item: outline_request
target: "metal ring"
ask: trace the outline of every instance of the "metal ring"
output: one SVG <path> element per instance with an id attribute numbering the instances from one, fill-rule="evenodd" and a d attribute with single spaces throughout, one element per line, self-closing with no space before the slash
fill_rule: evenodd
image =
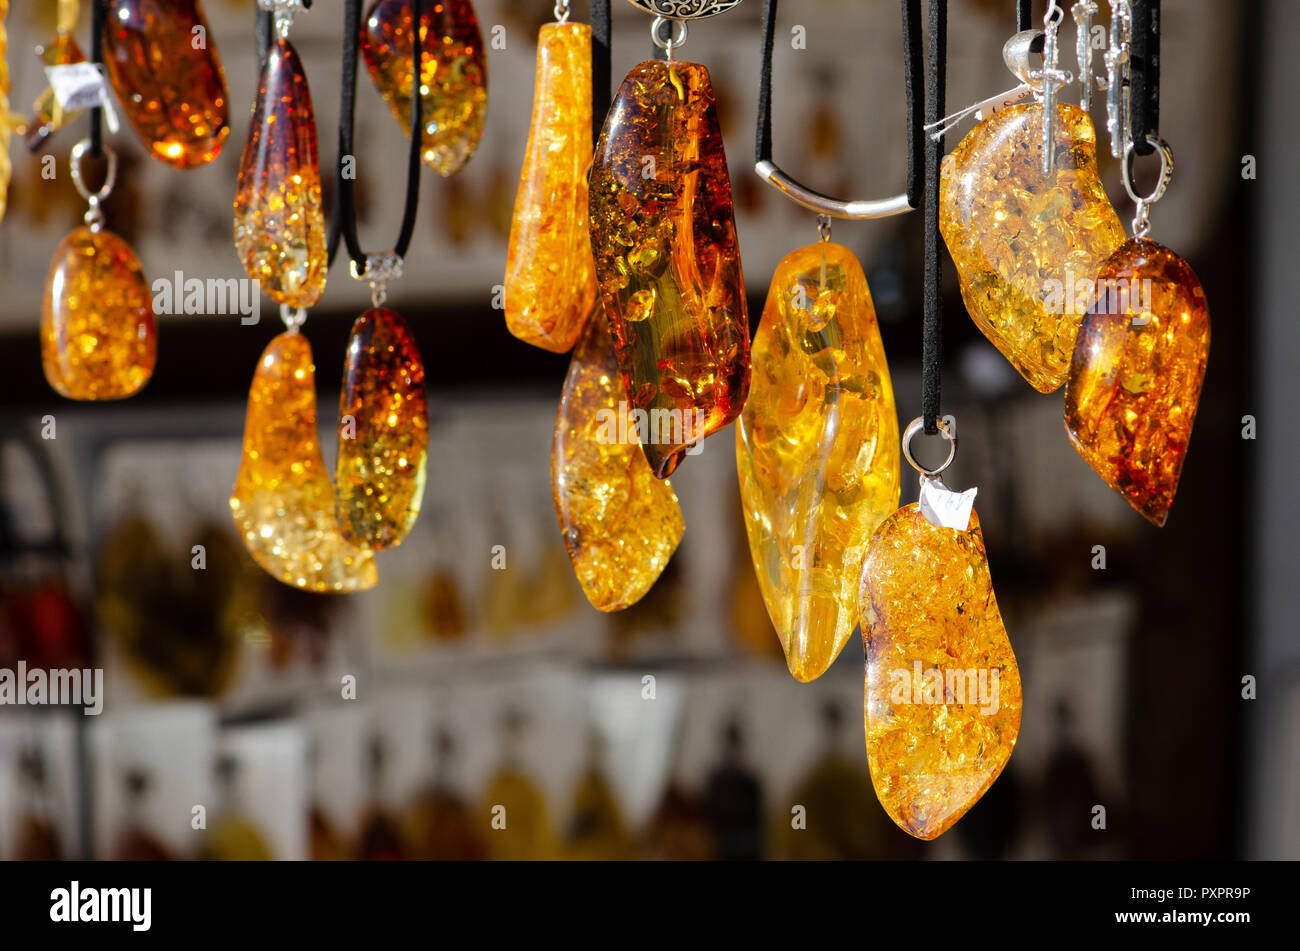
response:
<path id="1" fill-rule="evenodd" d="M 910 444 L 915 435 L 924 430 L 924 421 L 922 417 L 917 417 L 906 427 L 901 441 L 903 454 L 908 463 L 916 470 L 924 476 L 937 476 L 948 468 L 954 461 L 957 449 L 957 438 L 954 427 L 950 427 L 946 420 L 942 419 L 937 420 L 937 424 L 940 434 L 949 441 L 949 450 L 946 458 L 938 467 L 931 469 L 924 467 L 917 462 L 911 453 Z"/>
<path id="2" fill-rule="evenodd" d="M 97 192 L 92 193 L 87 189 L 81 170 L 81 161 L 91 146 L 90 139 L 82 139 L 72 149 L 70 159 L 71 175 L 74 185 L 81 196 L 94 206 L 99 204 L 108 197 L 114 187 L 117 170 L 117 154 L 106 144 L 101 145 L 101 151 L 108 164 L 104 182 Z"/>
<path id="3" fill-rule="evenodd" d="M 1162 198 L 1172 177 L 1173 171 L 1173 158 L 1170 146 L 1159 136 L 1149 134 L 1145 140 L 1160 154 L 1161 164 L 1159 181 L 1150 195 L 1144 197 L 1135 193 L 1132 182 L 1132 165 L 1135 152 L 1134 143 L 1130 141 L 1126 145 L 1122 163 L 1123 183 L 1127 193 L 1134 202 L 1146 206 L 1154 203 Z"/>
<path id="4" fill-rule="evenodd" d="M 673 20 L 660 16 L 656 16 L 651 25 L 652 40 L 657 47 L 666 51 L 670 51 L 681 47 L 687 39 L 687 23 L 682 20 Z M 665 23 L 669 23 L 669 37 L 665 41 L 661 36 L 661 28 Z M 680 37 L 675 40 L 673 36 L 673 26 L 680 26 Z"/>
<path id="5" fill-rule="evenodd" d="M 288 333 L 297 333 L 304 323 L 307 317 L 307 312 L 305 308 L 295 308 L 283 302 L 280 306 L 280 313 L 281 319 Z"/>

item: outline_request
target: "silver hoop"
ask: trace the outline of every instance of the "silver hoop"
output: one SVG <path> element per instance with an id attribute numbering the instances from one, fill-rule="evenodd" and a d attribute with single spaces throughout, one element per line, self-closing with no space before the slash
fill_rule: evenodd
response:
<path id="1" fill-rule="evenodd" d="M 628 0 L 631 4 L 646 13 L 659 17 L 676 20 L 704 18 L 723 13 L 738 5 L 742 0 Z"/>
<path id="2" fill-rule="evenodd" d="M 911 440 L 920 432 L 924 431 L 924 421 L 922 417 L 918 417 L 907 426 L 901 440 L 903 454 L 907 462 L 924 477 L 934 477 L 946 470 L 954 461 L 957 449 L 957 439 L 955 427 L 950 426 L 946 420 L 941 418 L 936 421 L 940 434 L 949 441 L 949 450 L 946 459 L 935 468 L 927 468 L 919 464 L 911 453 Z"/>
<path id="3" fill-rule="evenodd" d="M 305 308 L 294 308 L 287 304 L 281 304 L 280 309 L 281 319 L 288 333 L 297 333 L 307 318 L 307 312 Z"/>
<path id="4" fill-rule="evenodd" d="M 672 59 L 672 52 L 683 45 L 687 37 L 687 25 L 685 21 L 671 19 L 661 16 L 656 16 L 651 25 L 652 40 L 655 46 L 666 51 L 668 58 Z M 665 23 L 669 24 L 669 37 L 665 40 L 661 35 L 661 28 Z M 674 27 L 680 27 L 680 35 L 674 38 Z"/>
<path id="5" fill-rule="evenodd" d="M 1171 147 L 1159 136 L 1149 134 L 1145 139 L 1160 156 L 1161 162 L 1159 180 L 1150 194 L 1146 196 L 1139 196 L 1133 187 L 1132 176 L 1132 166 L 1135 153 L 1135 145 L 1131 141 L 1126 143 L 1124 156 L 1121 164 L 1123 181 L 1126 192 L 1135 203 L 1135 216 L 1133 222 L 1134 237 L 1145 237 L 1149 231 L 1149 207 L 1164 196 L 1172 176 L 1174 164 Z"/>
<path id="6" fill-rule="evenodd" d="M 117 170 L 117 156 L 114 150 L 106 144 L 101 145 L 101 153 L 107 160 L 108 164 L 105 179 L 98 191 L 91 193 L 87 188 L 81 169 L 81 161 L 91 147 L 90 139 L 83 139 L 73 146 L 70 158 L 71 175 L 74 185 L 81 196 L 89 202 L 92 206 L 96 206 L 108 197 L 114 187 Z"/>

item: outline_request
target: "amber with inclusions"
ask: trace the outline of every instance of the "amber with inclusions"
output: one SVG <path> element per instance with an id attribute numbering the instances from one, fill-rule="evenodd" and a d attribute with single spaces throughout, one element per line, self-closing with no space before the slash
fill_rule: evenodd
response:
<path id="1" fill-rule="evenodd" d="M 209 163 L 218 155 L 229 132 L 227 90 L 224 73 L 198 0 L 106 0 L 103 34 L 104 59 L 110 81 L 134 129 L 152 156 L 179 168 L 189 168 Z"/>
<path id="2" fill-rule="evenodd" d="M 726 159 L 707 68 L 698 63 L 646 61 L 635 67 L 623 82 L 597 143 L 589 179 L 590 230 L 601 302 L 631 405 L 647 413 L 652 438 L 642 446 L 655 474 L 664 479 L 679 465 L 688 447 L 732 421 L 743 408 L 749 383 L 749 336 L 746 302 Z"/>
<path id="3" fill-rule="evenodd" d="M 482 135 L 487 105 L 487 69 L 479 23 L 470 0 L 441 0 L 423 3 L 421 21 L 422 146 L 424 163 L 444 177 L 455 174 L 470 158 Z M 361 50 L 372 79 L 407 134 L 411 135 L 413 0 L 376 0 L 367 13 L 361 34 Z"/>
<path id="4" fill-rule="evenodd" d="M 276 302 L 296 308 L 312 306 L 319 298 L 326 284 L 327 254 L 315 120 L 307 79 L 299 57 L 287 39 L 277 38 L 271 47 L 262 71 L 239 172 L 234 221 L 235 246 L 247 272 Z"/>
<path id="5" fill-rule="evenodd" d="M 590 26 L 577 23 L 545 24 L 539 34 L 535 94 L 531 128 L 510 230 L 504 296 L 507 325 L 514 337 L 546 349 L 564 353 L 573 347 L 591 313 L 596 291 L 588 225 L 587 170 L 591 155 L 591 57 Z"/>
<path id="6" fill-rule="evenodd" d="M 260 566 L 282 583 L 315 592 L 349 592 L 367 589 L 377 584 L 377 571 L 370 551 L 350 545 L 341 535 L 335 521 L 335 493 L 322 457 L 317 430 L 314 371 L 310 346 L 303 334 L 288 332 L 274 338 L 262 354 L 250 389 L 241 464 L 230 502 L 231 512 L 247 549 Z"/>
<path id="7" fill-rule="evenodd" d="M 681 539 L 685 527 L 675 494 L 668 481 L 656 479 L 640 449 L 635 423 L 631 419 L 608 332 L 602 320 L 592 319 L 573 355 L 560 402 L 552 450 L 552 478 L 554 503 L 574 571 L 590 603 L 602 611 L 619 610 L 639 601 L 658 579 Z"/>
<path id="8" fill-rule="evenodd" d="M 858 585 L 869 539 L 879 523 L 898 507 L 900 487 L 898 423 L 889 372 L 870 294 L 860 264 L 847 247 L 822 242 L 789 254 L 776 270 L 752 348 L 752 376 L 748 399 L 736 429 L 737 466 L 749 545 L 757 578 L 793 677 L 809 682 L 826 671 L 850 637 L 858 621 Z"/>
<path id="9" fill-rule="evenodd" d="M 920 839 L 933 839 L 949 829 L 991 786 L 1008 761 L 1018 736 L 1022 705 L 1021 682 L 1015 657 L 999 614 L 977 516 L 972 512 L 967 532 L 932 525 L 913 502 L 884 521 L 871 540 L 863 574 L 861 608 L 865 655 L 864 695 L 866 746 L 873 784 L 882 807 L 903 830 Z"/>
<path id="10" fill-rule="evenodd" d="M 418 516 L 425 486 L 428 434 L 428 419 L 424 369 L 415 340 L 400 315 L 384 308 L 372 308 L 355 320 L 348 345 L 340 405 L 340 420 L 351 419 L 354 432 L 340 428 L 336 484 L 338 524 L 344 538 L 354 545 L 377 550 L 397 547 L 406 536 Z"/>
<path id="11" fill-rule="evenodd" d="M 1096 166 L 1096 138 L 1090 117 L 1076 106 L 1061 103 L 1057 108 L 1054 171 L 1049 177 L 1042 172 L 1042 105 L 1029 104 L 1010 107 L 979 123 L 941 163 L 940 227 L 958 272 L 963 300 L 975 324 L 1037 390 L 1047 393 L 1059 389 L 1068 375 L 1076 332 L 1087 305 L 1087 290 L 1104 260 L 1125 239 L 1122 226 L 1104 191 Z"/>
<path id="12" fill-rule="evenodd" d="M 1186 261 L 1165 247 L 1145 238 L 1126 241 L 1105 263 L 1098 276 L 1095 303 L 1080 328 L 1065 397 L 1065 425 L 1074 446 L 1098 474 L 1156 526 L 1163 525 L 1175 495 L 1196 413 L 1208 356 L 1210 333 L 1208 309 L 1200 282 Z"/>

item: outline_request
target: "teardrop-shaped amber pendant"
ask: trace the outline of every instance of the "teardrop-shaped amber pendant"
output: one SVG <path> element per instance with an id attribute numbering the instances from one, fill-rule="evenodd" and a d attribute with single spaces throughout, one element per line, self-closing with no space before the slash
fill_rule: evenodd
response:
<path id="1" fill-rule="evenodd" d="M 531 129 L 510 231 L 504 297 L 506 320 L 510 332 L 521 340 L 552 351 L 565 352 L 574 347 L 591 312 L 596 290 L 588 224 L 587 170 L 591 160 L 591 55 L 590 26 L 582 23 L 544 24 L 539 34 L 535 92 Z"/>
<path id="2" fill-rule="evenodd" d="M 47 382 L 61 395 L 76 400 L 110 400 L 133 396 L 147 384 L 155 367 L 157 342 L 156 323 L 149 287 L 135 253 L 123 239 L 108 231 L 81 227 L 69 234 L 56 249 L 47 278 L 42 307 L 41 330 L 42 361 Z"/>
<path id="3" fill-rule="evenodd" d="M 322 208 L 316 127 L 309 86 L 300 59 L 289 40 L 277 36 L 270 49 L 261 76 L 239 172 L 234 221 L 235 246 L 248 274 L 278 303 L 301 309 L 315 304 L 324 290 L 327 266 L 326 234 Z"/>
<path id="4" fill-rule="evenodd" d="M 342 535 L 352 544 L 376 550 L 398 547 L 414 524 L 420 509 L 425 485 L 428 436 L 428 416 L 424 369 L 416 343 L 400 314 L 383 308 L 369 309 L 354 322 L 348 344 L 340 404 L 340 426 L 337 463 L 337 517 Z"/>
<path id="5" fill-rule="evenodd" d="M 1008 761 L 1018 736 L 1023 701 L 1018 666 L 999 613 L 978 519 L 973 510 L 967 532 L 932 525 L 913 502 L 884 521 L 871 540 L 864 569 L 861 606 L 865 654 L 865 725 L 867 754 L 874 788 L 885 811 L 903 830 L 920 839 L 934 839 L 952 826 L 992 785 Z"/>
<path id="6" fill-rule="evenodd" d="M 572 357 L 558 413 L 552 450 L 552 482 L 555 507 L 573 568 L 590 604 L 604 612 L 619 610 L 638 602 L 656 582 L 677 547 L 684 530 L 682 514 L 670 482 L 655 478 L 640 448 L 637 427 L 631 416 L 605 322 L 593 315 Z"/>
<path id="7" fill-rule="evenodd" d="M 335 494 L 321 452 L 317 429 L 314 372 L 310 344 L 300 332 L 286 332 L 274 337 L 261 356 L 250 389 L 240 469 L 230 501 L 232 515 L 249 553 L 262 568 L 283 583 L 314 592 L 354 592 L 375 586 L 378 573 L 371 552 L 349 544 L 340 533 L 335 522 Z"/>
<path id="8" fill-rule="evenodd" d="M 1057 106 L 1054 172 L 1043 173 L 1042 104 L 1024 104 L 1004 109 L 978 124 L 941 163 L 940 228 L 958 272 L 963 300 L 975 324 L 1036 389 L 1047 394 L 1066 382 L 1079 322 L 1088 305 L 1087 292 L 1101 264 L 1124 240 L 1123 228 L 1103 188 L 1096 165 L 1096 138 L 1090 116 L 1074 105 Z"/>
<path id="9" fill-rule="evenodd" d="M 623 82 L 596 146 L 589 181 L 590 229 L 599 289 L 630 402 L 647 415 L 651 437 L 642 447 L 657 477 L 666 478 L 681 462 L 687 448 L 731 422 L 743 408 L 749 383 L 749 335 L 746 303 L 727 164 L 708 70 L 695 63 L 650 61 L 637 65 Z"/>
<path id="10" fill-rule="evenodd" d="M 1202 285 L 1186 261 L 1162 245 L 1137 237 L 1124 243 L 1105 263 L 1098 274 L 1093 307 L 1082 321 L 1065 395 L 1065 426 L 1073 444 L 1094 470 L 1153 524 L 1163 526 L 1175 495 L 1197 409 L 1209 352 L 1210 332 L 1208 309 Z"/>
<path id="11" fill-rule="evenodd" d="M 751 387 L 736 433 L 737 466 L 749 545 L 760 588 L 783 647 L 791 674 L 805 683 L 823 674 L 837 656 L 858 623 L 858 587 L 869 538 L 883 519 L 898 508 L 900 488 L 899 432 L 891 381 L 871 297 L 860 264 L 850 250 L 838 244 L 818 243 L 787 255 L 775 272 L 753 346 Z"/>
<path id="12" fill-rule="evenodd" d="M 152 156 L 179 168 L 189 168 L 209 163 L 218 155 L 229 132 L 227 89 L 223 70 L 198 0 L 106 0 L 103 34 L 104 56 L 110 81 L 134 129 Z"/>
<path id="13" fill-rule="evenodd" d="M 487 108 L 487 75 L 485 55 L 478 19 L 470 0 L 440 0 L 422 4 L 421 26 L 422 145 L 424 163 L 444 177 L 454 175 L 469 160 L 481 137 Z M 367 14 L 361 33 L 361 50 L 372 80 L 409 137 L 411 133 L 413 0 L 376 0 Z"/>

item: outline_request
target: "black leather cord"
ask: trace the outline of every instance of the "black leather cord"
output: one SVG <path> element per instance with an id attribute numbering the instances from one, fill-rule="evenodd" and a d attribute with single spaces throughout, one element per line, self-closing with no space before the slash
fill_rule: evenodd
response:
<path id="1" fill-rule="evenodd" d="M 612 74 L 611 17 L 610 0 L 591 0 L 590 19 L 592 50 L 592 101 L 593 143 L 598 140 L 611 102 Z"/>
<path id="2" fill-rule="evenodd" d="M 91 63 L 103 64 L 103 42 L 104 0 L 91 0 Z M 102 153 L 102 107 L 96 106 L 90 112 L 89 152 L 92 157 L 99 158 Z"/>
<path id="3" fill-rule="evenodd" d="M 1135 155 L 1149 155 L 1155 150 L 1147 141 L 1147 135 L 1158 136 L 1159 118 L 1160 37 L 1160 0 L 1132 0 L 1132 29 L 1131 46 L 1130 129 Z"/>
<path id="4" fill-rule="evenodd" d="M 943 137 L 927 137 L 925 144 L 924 263 L 923 298 L 922 397 L 922 413 L 925 433 L 931 435 L 938 433 L 941 381 L 941 269 L 939 223 L 939 183 L 940 160 L 943 153 Z M 929 0 L 929 48 L 926 99 L 926 124 L 938 122 L 944 115 L 946 86 L 947 0 Z"/>
<path id="5" fill-rule="evenodd" d="M 1033 0 L 1016 0 L 1016 28 L 1018 32 L 1033 29 Z"/>

